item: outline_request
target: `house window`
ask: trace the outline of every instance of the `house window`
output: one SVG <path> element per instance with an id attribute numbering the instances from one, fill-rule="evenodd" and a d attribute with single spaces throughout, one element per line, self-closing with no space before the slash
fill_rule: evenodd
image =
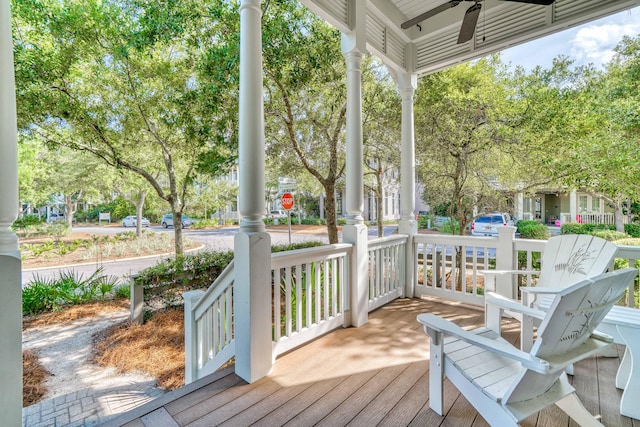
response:
<path id="1" fill-rule="evenodd" d="M 595 212 L 600 212 L 600 204 L 601 200 L 599 198 L 595 197 L 593 197 L 592 200 L 592 211 Z"/>
<path id="2" fill-rule="evenodd" d="M 579 196 L 578 201 L 579 212 L 586 212 L 588 204 L 587 203 L 587 197 L 586 195 L 584 196 Z"/>

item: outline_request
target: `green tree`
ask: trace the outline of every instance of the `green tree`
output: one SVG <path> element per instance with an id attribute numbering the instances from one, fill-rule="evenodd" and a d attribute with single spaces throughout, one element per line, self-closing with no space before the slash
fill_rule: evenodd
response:
<path id="1" fill-rule="evenodd" d="M 302 165 L 322 186 L 326 195 L 325 208 L 329 242 L 338 243 L 335 191 L 345 169 L 344 154 L 345 150 L 344 129 L 346 112 L 345 67 L 339 44 L 339 33 L 294 1 L 269 2 L 263 18 L 263 29 L 266 100 L 265 104 L 267 148 L 272 164 L 282 171 L 289 171 Z"/>
<path id="2" fill-rule="evenodd" d="M 434 206 L 449 203 L 449 216 L 456 219 L 460 226 L 458 232 L 462 234 L 466 226 L 472 220 L 474 207 L 500 208 L 506 203 L 504 190 L 510 180 L 509 171 L 516 168 L 518 159 L 512 152 L 517 143 L 512 124 L 508 85 L 504 81 L 501 73 L 503 65 L 495 57 L 481 60 L 473 64 L 462 64 L 421 79 L 417 88 L 415 105 L 416 131 L 417 173 L 424 188 L 423 198 Z"/>
<path id="3" fill-rule="evenodd" d="M 193 190 L 193 180 L 198 170 L 214 171 L 218 165 L 227 161 L 228 146 L 233 144 L 233 133 L 226 108 L 233 83 L 226 72 L 235 69 L 235 62 L 228 61 L 237 23 L 237 13 L 228 2 L 220 1 L 204 3 L 194 1 L 158 3 L 133 0 L 115 1 L 89 1 L 14 0 L 14 45 L 20 129 L 42 136 L 51 145 L 65 146 L 93 154 L 111 166 L 133 172 L 146 180 L 160 197 L 168 203 L 178 224 Z M 181 227 L 175 227 L 175 254 L 183 253 Z M 208 74 L 215 63 L 219 71 L 216 75 Z"/>

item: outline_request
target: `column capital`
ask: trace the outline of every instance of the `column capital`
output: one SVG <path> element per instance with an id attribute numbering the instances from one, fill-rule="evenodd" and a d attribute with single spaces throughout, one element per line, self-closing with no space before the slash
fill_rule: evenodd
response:
<path id="1" fill-rule="evenodd" d="M 239 12 L 241 12 L 245 9 L 253 9 L 257 11 L 262 15 L 262 11 L 261 6 L 262 0 L 240 0 Z"/>
<path id="2" fill-rule="evenodd" d="M 396 80 L 399 92 L 403 101 L 412 100 L 416 89 L 417 89 L 417 75 L 410 73 L 397 73 Z"/>

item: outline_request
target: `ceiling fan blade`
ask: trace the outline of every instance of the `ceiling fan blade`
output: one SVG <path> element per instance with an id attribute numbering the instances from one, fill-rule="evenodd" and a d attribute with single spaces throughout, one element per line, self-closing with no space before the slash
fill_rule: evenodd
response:
<path id="1" fill-rule="evenodd" d="M 415 17 L 401 24 L 401 29 L 406 29 L 411 27 L 421 22 L 442 12 L 456 6 L 462 2 L 462 0 L 451 0 L 439 6 Z"/>
<path id="2" fill-rule="evenodd" d="M 544 5 L 547 6 L 552 4 L 556 1 L 554 0 L 504 0 L 502 1 L 507 1 L 525 3 L 540 5 Z"/>
<path id="3" fill-rule="evenodd" d="M 476 3 L 468 9 L 465 14 L 460 31 L 458 39 L 457 44 L 461 44 L 467 42 L 472 38 L 474 34 L 481 9 L 481 3 Z"/>

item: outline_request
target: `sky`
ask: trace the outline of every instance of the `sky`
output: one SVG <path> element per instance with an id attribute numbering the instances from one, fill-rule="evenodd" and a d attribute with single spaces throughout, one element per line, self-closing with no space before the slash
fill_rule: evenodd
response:
<path id="1" fill-rule="evenodd" d="M 547 69 L 551 67 L 553 58 L 562 55 L 568 56 L 575 61 L 575 65 L 585 65 L 590 63 L 599 68 L 606 64 L 614 54 L 613 50 L 625 34 L 634 37 L 640 34 L 640 8 L 636 8 L 625 11 L 530 42 L 502 51 L 502 60 L 513 65 L 520 65 L 530 71 L 538 65 Z"/>

